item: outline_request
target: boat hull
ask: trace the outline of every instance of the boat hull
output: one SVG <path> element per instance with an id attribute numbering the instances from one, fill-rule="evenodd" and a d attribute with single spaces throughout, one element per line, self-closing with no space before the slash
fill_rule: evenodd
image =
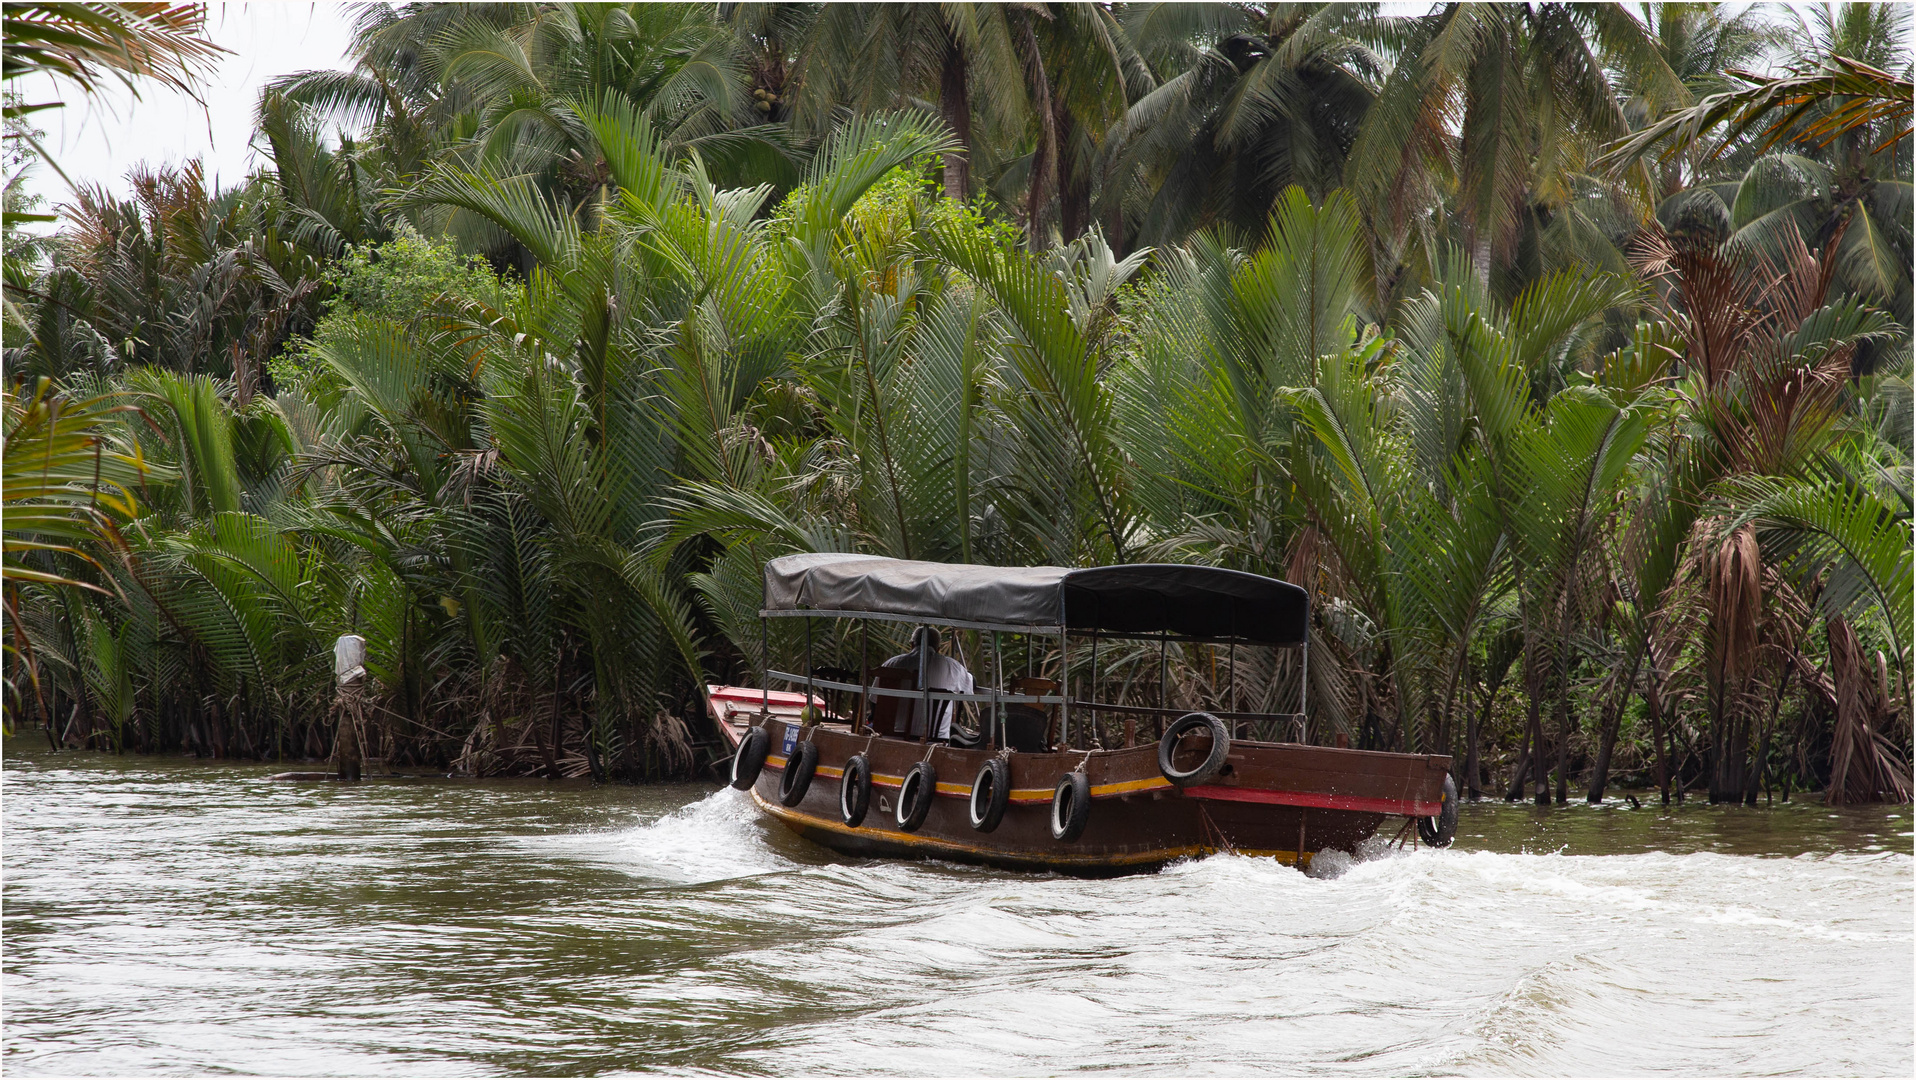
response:
<path id="1" fill-rule="evenodd" d="M 766 727 L 771 750 L 750 794 L 763 812 L 805 838 L 850 856 L 935 859 L 1096 877 L 1147 870 L 1181 858 L 1228 850 L 1304 867 L 1321 850 L 1351 851 L 1392 817 L 1426 817 L 1440 812 L 1448 757 L 1395 754 L 1281 743 L 1234 741 L 1220 775 L 1201 786 L 1178 788 L 1159 772 L 1156 744 L 1109 750 L 1002 754 L 861 734 L 837 724 L 801 725 L 804 695 L 773 692 L 767 716 L 763 692 L 746 688 L 710 687 L 713 716 L 734 747 L 750 725 Z M 1010 798 L 1001 823 L 989 833 L 971 828 L 971 785 L 989 758 L 1004 755 L 1011 773 Z M 1083 832 L 1071 842 L 1055 839 L 1051 830 L 1053 792 L 1066 773 L 1085 772 L 1092 800 Z M 905 774 L 922 760 L 937 772 L 937 794 L 921 826 L 909 832 L 897 822 L 897 796 Z M 840 816 L 840 782 L 847 759 L 862 752 L 870 763 L 872 785 L 868 813 L 858 826 L 847 825 Z M 816 743 L 819 763 L 810 785 L 794 805 L 783 805 L 779 790 L 789 756 L 799 741 Z"/>

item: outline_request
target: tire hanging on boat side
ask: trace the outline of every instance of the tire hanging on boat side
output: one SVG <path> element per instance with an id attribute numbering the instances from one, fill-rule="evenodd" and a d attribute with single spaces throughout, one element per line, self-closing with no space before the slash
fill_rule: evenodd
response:
<path id="1" fill-rule="evenodd" d="M 1446 774 L 1441 799 L 1441 809 L 1437 815 L 1417 819 L 1417 827 L 1420 841 L 1433 847 L 1448 847 L 1454 841 L 1457 825 L 1458 803 L 1457 789 L 1453 778 Z"/>
<path id="2" fill-rule="evenodd" d="M 906 832 L 915 832 L 923 825 L 936 794 L 937 776 L 935 768 L 928 762 L 918 762 L 908 771 L 901 782 L 896 810 L 896 822 L 899 828 Z"/>
<path id="3" fill-rule="evenodd" d="M 740 741 L 732 763 L 730 783 L 735 789 L 744 790 L 751 788 L 760 774 L 769 751 L 770 739 L 769 733 L 763 727 L 753 727 L 748 729 Z"/>
<path id="4" fill-rule="evenodd" d="M 842 821 L 849 827 L 858 827 L 866 816 L 870 801 L 870 768 L 867 756 L 861 753 L 853 755 L 846 761 L 841 778 L 839 798 Z"/>
<path id="5" fill-rule="evenodd" d="M 788 757 L 780 782 L 780 803 L 788 807 L 796 806 L 803 800 L 815 773 L 819 755 L 817 744 L 808 741 L 797 743 Z"/>
<path id="6" fill-rule="evenodd" d="M 1008 763 L 1002 757 L 992 757 L 985 762 L 973 782 L 969 808 L 970 825 L 977 831 L 987 833 L 997 829 L 1007 808 L 1010 791 L 1010 771 Z"/>
<path id="7" fill-rule="evenodd" d="M 1225 766 L 1231 743 L 1230 731 L 1222 720 L 1208 712 L 1193 712 L 1185 715 L 1167 727 L 1160 741 L 1158 760 L 1162 775 L 1178 787 L 1202 785 L 1217 775 Z M 1175 753 L 1183 737 L 1200 729 L 1208 731 L 1211 739 L 1211 749 L 1202 763 L 1192 769 L 1180 770 L 1174 764 Z"/>
<path id="8" fill-rule="evenodd" d="M 1087 824 L 1090 807 L 1090 786 L 1086 774 L 1080 771 L 1066 774 L 1055 788 L 1051 811 L 1051 834 L 1055 840 L 1068 843 L 1076 841 L 1082 834 Z"/>

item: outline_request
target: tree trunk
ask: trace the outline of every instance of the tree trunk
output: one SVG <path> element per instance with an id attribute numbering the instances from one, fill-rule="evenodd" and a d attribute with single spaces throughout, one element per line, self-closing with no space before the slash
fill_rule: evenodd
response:
<path id="1" fill-rule="evenodd" d="M 1075 119 L 1061 101 L 1054 105 L 1056 116 L 1057 166 L 1060 224 L 1063 242 L 1069 244 L 1084 235 L 1091 222 L 1091 188 L 1088 176 L 1082 174 L 1075 166 L 1072 144 L 1076 133 Z M 1106 239 L 1115 247 L 1117 242 Z"/>
<path id="2" fill-rule="evenodd" d="M 1614 699 L 1606 708 L 1601 729 L 1599 747 L 1587 800 L 1591 804 L 1600 804 L 1604 797 L 1615 744 L 1619 733 L 1621 716 L 1634 690 L 1636 678 L 1645 649 L 1640 647 L 1633 652 L 1628 673 Z"/>
<path id="3" fill-rule="evenodd" d="M 550 728 L 545 747 L 545 761 L 548 777 L 554 780 L 562 778 L 557 758 L 563 734 L 562 719 L 558 690 L 556 684 L 552 696 L 552 702 Z"/>
<path id="4" fill-rule="evenodd" d="M 1534 800 L 1537 805 L 1548 805 L 1549 801 L 1547 758 L 1544 749 L 1544 733 L 1541 700 L 1549 674 L 1538 675 L 1534 672 L 1528 672 L 1526 718 L 1529 734 L 1532 775 L 1534 786 Z"/>
<path id="5" fill-rule="evenodd" d="M 1522 732 L 1517 763 L 1504 797 L 1506 802 L 1514 802 L 1522 799 L 1527 781 L 1531 757 L 1529 728 L 1527 723 Z"/>
<path id="6" fill-rule="evenodd" d="M 359 782 L 362 775 L 362 756 L 360 750 L 360 727 L 362 720 L 362 688 L 357 682 L 339 688 L 336 692 L 336 708 L 337 720 L 334 739 L 334 759 L 339 780 Z"/>
<path id="7" fill-rule="evenodd" d="M 1723 761 L 1731 758 L 1725 743 L 1730 742 L 1730 731 L 1726 730 L 1722 713 L 1722 678 L 1713 670 L 1709 684 L 1709 803 L 1713 807 L 1722 796 L 1722 779 Z"/>
<path id="8" fill-rule="evenodd" d="M 1027 187 L 1026 214 L 1027 244 L 1033 251 L 1049 248 L 1047 231 L 1044 227 L 1045 210 L 1050 201 L 1050 186 L 1047 182 L 1056 173 L 1059 159 L 1059 143 L 1050 81 L 1044 67 L 1042 54 L 1028 15 L 1020 15 L 1019 20 L 1023 33 L 1027 78 L 1031 87 L 1034 110 L 1041 123 L 1040 137 L 1034 153 Z"/>
<path id="9" fill-rule="evenodd" d="M 1570 716 L 1571 712 L 1568 694 L 1567 678 L 1559 688 L 1559 697 L 1555 706 L 1558 722 L 1557 771 L 1555 800 L 1558 805 L 1567 804 L 1567 782 L 1568 748 L 1570 740 Z"/>
<path id="10" fill-rule="evenodd" d="M 1476 802 L 1482 797 L 1479 786 L 1480 762 L 1480 733 L 1482 713 L 1488 709 L 1490 699 L 1486 698 L 1484 710 L 1473 711 L 1467 721 L 1465 765 L 1465 792 L 1469 801 Z"/>
<path id="11" fill-rule="evenodd" d="M 1646 702 L 1652 721 L 1657 763 L 1656 776 L 1662 805 L 1667 806 L 1671 800 L 1670 753 L 1668 735 L 1661 708 L 1658 672 L 1653 658 L 1646 692 Z"/>
<path id="12" fill-rule="evenodd" d="M 596 721 L 588 718 L 583 739 L 584 752 L 587 760 L 589 776 L 595 784 L 607 783 L 607 777 L 596 748 Z"/>
<path id="13" fill-rule="evenodd" d="M 946 196 L 960 202 L 968 201 L 970 194 L 971 111 L 969 104 L 967 80 L 967 66 L 961 44 L 955 38 L 948 41 L 940 78 L 940 114 L 958 141 L 958 149 L 944 156 L 944 185 Z"/>
<path id="14" fill-rule="evenodd" d="M 1501 664 L 1492 661 L 1491 670 L 1486 672 L 1487 679 L 1481 706 L 1473 716 L 1469 726 L 1467 752 L 1471 789 L 1472 800 L 1482 797 L 1477 788 L 1482 771 L 1481 748 L 1483 724 L 1491 712 L 1502 683 L 1507 676 L 1511 661 L 1506 657 Z M 1508 796 L 1514 799 L 1516 795 Z"/>

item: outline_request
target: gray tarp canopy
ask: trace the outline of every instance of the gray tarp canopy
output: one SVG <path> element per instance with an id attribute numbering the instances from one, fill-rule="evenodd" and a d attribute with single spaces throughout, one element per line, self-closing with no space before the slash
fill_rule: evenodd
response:
<path id="1" fill-rule="evenodd" d="M 1077 569 L 1054 567 L 1001 567 L 900 560 L 858 554 L 818 553 L 783 556 L 765 564 L 765 615 L 847 614 L 985 628 L 1094 631 L 1118 635 L 1171 635 L 1287 646 L 1304 644 L 1307 632 L 1307 596 L 1301 588 L 1278 580 L 1223 568 L 1168 564 L 1136 564 Z"/>

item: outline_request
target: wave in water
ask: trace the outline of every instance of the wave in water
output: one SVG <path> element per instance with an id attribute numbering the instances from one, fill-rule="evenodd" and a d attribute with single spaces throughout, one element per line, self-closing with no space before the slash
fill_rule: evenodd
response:
<path id="1" fill-rule="evenodd" d="M 270 785 L 248 772 L 181 763 L 36 769 L 9 762 L 6 777 L 4 1065 L 9 1073 L 615 1073 L 620 1072 L 1030 1074 L 1091 1070 L 1137 1073 L 1537 1074 L 1912 1073 L 1912 857 L 1903 851 L 1846 850 L 1783 858 L 1653 849 L 1666 836 L 1705 836 L 1690 847 L 1757 847 L 1786 820 L 1821 829 L 1822 813 L 1647 815 L 1468 807 L 1467 834 L 1528 822 L 1593 830 L 1629 854 L 1591 855 L 1488 850 L 1369 847 L 1358 857 L 1323 857 L 1309 877 L 1268 861 L 1222 856 L 1179 863 L 1157 873 L 1095 882 L 956 866 L 840 859 L 763 820 L 741 792 L 695 787 L 635 789 L 500 784 Z"/>

